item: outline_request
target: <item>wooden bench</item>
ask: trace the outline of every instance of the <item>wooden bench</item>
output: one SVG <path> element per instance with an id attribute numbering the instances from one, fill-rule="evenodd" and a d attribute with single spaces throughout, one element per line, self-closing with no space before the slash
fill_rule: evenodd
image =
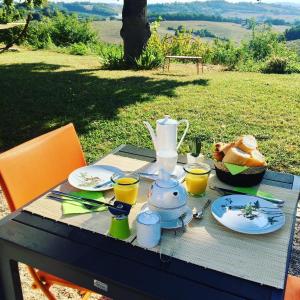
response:
<path id="1" fill-rule="evenodd" d="M 165 70 L 165 66 L 167 61 L 168 61 L 168 72 L 170 68 L 170 65 L 171 59 L 182 60 L 190 60 L 196 62 L 197 72 L 198 75 L 199 73 L 199 66 L 201 63 L 202 71 L 202 75 L 203 73 L 203 62 L 202 57 L 198 56 L 178 56 L 169 55 L 165 56 L 164 64 L 163 66 L 163 70 Z"/>

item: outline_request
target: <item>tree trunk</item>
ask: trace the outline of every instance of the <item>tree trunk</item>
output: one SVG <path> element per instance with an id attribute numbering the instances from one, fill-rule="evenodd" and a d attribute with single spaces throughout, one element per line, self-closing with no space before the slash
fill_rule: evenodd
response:
<path id="1" fill-rule="evenodd" d="M 147 18 L 147 0 L 124 0 L 122 15 L 122 19 L 123 23 L 122 28 L 120 33 L 124 43 L 124 57 L 125 61 L 129 66 L 133 66 L 135 64 L 135 60 L 140 56 L 147 43 L 147 42 L 151 35 L 150 28 Z"/>

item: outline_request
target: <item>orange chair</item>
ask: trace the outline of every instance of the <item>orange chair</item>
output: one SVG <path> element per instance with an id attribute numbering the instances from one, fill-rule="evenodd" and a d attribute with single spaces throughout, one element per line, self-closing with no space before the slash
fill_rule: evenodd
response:
<path id="1" fill-rule="evenodd" d="M 69 124 L 65 126 L 31 140 L 5 152 L 0 155 L 0 184 L 11 211 L 13 211 L 24 205 L 64 181 L 73 170 L 86 164 L 80 143 L 73 124 Z M 33 288 L 40 288 L 49 300 L 55 300 L 55 298 L 49 290 L 52 284 L 56 284 L 71 287 L 79 290 L 84 299 L 88 299 L 92 292 L 52 275 L 28 266 L 30 273 L 34 280 Z"/>
<path id="2" fill-rule="evenodd" d="M 300 278 L 294 276 L 288 275 L 285 294 L 284 300 L 300 300 Z"/>

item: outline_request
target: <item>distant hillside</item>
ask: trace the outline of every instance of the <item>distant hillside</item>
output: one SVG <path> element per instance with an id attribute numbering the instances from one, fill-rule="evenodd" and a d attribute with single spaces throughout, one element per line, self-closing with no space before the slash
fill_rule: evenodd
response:
<path id="1" fill-rule="evenodd" d="M 232 3 L 221 0 L 214 1 L 199 2 L 199 1 L 185 3 L 181 2 L 158 4 L 152 4 L 148 5 L 148 14 L 150 19 L 158 16 L 162 16 L 167 20 L 199 20 L 240 23 L 247 18 L 256 17 L 258 21 L 275 20 L 274 25 L 284 25 L 284 21 L 292 22 L 297 19 L 300 19 L 300 6 L 289 4 L 272 4 L 239 2 L 241 3 Z M 111 4 L 92 2 L 50 2 L 50 7 L 59 9 L 68 12 L 74 12 L 84 16 L 96 16 L 100 18 L 113 18 L 121 15 L 122 5 L 118 4 Z"/>
<path id="2" fill-rule="evenodd" d="M 192 15 L 191 16 L 199 14 L 221 16 L 224 18 L 229 17 L 246 19 L 244 18 L 255 17 L 259 19 L 257 20 L 263 21 L 269 18 L 274 18 L 278 19 L 291 20 L 300 19 L 300 6 L 285 4 L 275 4 L 253 3 L 242 2 L 236 3 L 232 3 L 220 0 L 216 1 L 196 2 L 181 3 L 177 2 L 173 3 L 157 4 L 148 5 L 148 14 L 150 15 Z"/>
<path id="3" fill-rule="evenodd" d="M 186 13 L 195 13 L 220 14 L 224 14 L 230 12 L 234 13 L 238 12 L 251 13 L 255 14 L 260 13 L 272 13 L 278 15 L 294 15 L 300 17 L 300 6 L 296 5 L 286 4 L 273 4 L 259 3 L 241 2 L 235 3 L 227 2 L 223 0 L 217 0 L 213 1 L 200 2 L 198 1 L 184 3 L 182 2 L 155 4 L 148 5 L 148 12 L 151 13 L 179 13 L 177 12 Z"/>
<path id="4" fill-rule="evenodd" d="M 97 16 L 101 18 L 116 17 L 120 14 L 121 10 L 121 6 L 119 5 L 101 3 L 83 2 L 57 2 L 55 3 L 50 3 L 50 8 L 53 9 L 57 9 L 70 13 L 76 13 L 83 16 Z"/>

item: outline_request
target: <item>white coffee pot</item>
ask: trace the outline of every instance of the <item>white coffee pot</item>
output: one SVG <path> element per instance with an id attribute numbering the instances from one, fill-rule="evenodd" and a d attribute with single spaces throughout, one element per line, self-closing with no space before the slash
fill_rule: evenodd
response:
<path id="1" fill-rule="evenodd" d="M 177 152 L 185 137 L 189 127 L 189 121 L 184 119 L 179 121 L 171 119 L 169 115 L 165 115 L 165 117 L 156 121 L 156 133 L 148 122 L 144 121 L 145 126 L 146 126 L 150 133 L 156 152 L 162 151 L 166 152 L 170 151 L 173 152 Z M 186 123 L 186 127 L 184 132 L 178 144 L 177 143 L 177 136 L 178 126 L 182 123 Z"/>

